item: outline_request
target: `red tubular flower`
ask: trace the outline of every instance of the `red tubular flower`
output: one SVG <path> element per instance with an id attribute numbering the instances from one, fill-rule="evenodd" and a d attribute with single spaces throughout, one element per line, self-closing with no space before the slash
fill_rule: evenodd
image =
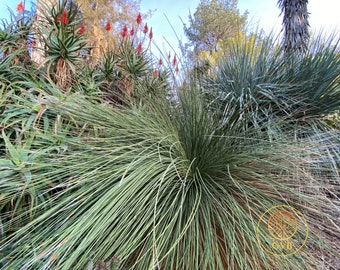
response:
<path id="1" fill-rule="evenodd" d="M 153 34 L 152 27 L 151 27 L 149 35 L 150 41 L 153 37 Z"/>
<path id="2" fill-rule="evenodd" d="M 135 31 L 133 27 L 132 28 L 130 31 L 130 35 L 133 36 L 135 33 Z"/>
<path id="3" fill-rule="evenodd" d="M 163 63 L 162 59 L 160 57 L 158 64 L 161 66 Z"/>
<path id="4" fill-rule="evenodd" d="M 142 21 L 142 17 L 140 13 L 139 13 L 136 20 L 137 24 L 140 25 Z"/>
<path id="5" fill-rule="evenodd" d="M 126 25 L 125 25 L 121 33 L 122 37 L 125 38 L 128 34 L 128 30 Z"/>
<path id="6" fill-rule="evenodd" d="M 153 72 L 154 77 L 158 77 L 158 70 L 156 69 L 154 69 Z"/>
<path id="7" fill-rule="evenodd" d="M 175 54 L 172 62 L 173 66 L 175 66 L 177 62 L 177 59 Z"/>
<path id="8" fill-rule="evenodd" d="M 78 31 L 79 34 L 84 34 L 86 29 L 84 23 L 82 23 Z"/>
<path id="9" fill-rule="evenodd" d="M 36 41 L 32 41 L 31 46 L 33 47 L 37 46 L 37 45 Z"/>
<path id="10" fill-rule="evenodd" d="M 142 45 L 140 42 L 137 47 L 137 51 L 140 55 L 142 53 L 143 47 L 142 49 Z"/>
<path id="11" fill-rule="evenodd" d="M 171 55 L 170 51 L 169 50 L 168 59 L 170 62 Z"/>
<path id="12" fill-rule="evenodd" d="M 109 20 L 106 24 L 105 29 L 106 31 L 110 31 L 111 29 L 111 24 Z"/>
<path id="13" fill-rule="evenodd" d="M 68 23 L 68 14 L 66 9 L 65 8 L 62 14 L 60 14 L 57 18 L 57 22 L 59 23 L 63 23 L 61 24 L 67 25 Z"/>
<path id="14" fill-rule="evenodd" d="M 143 32 L 144 34 L 148 33 L 148 27 L 147 22 L 144 26 Z"/>
<path id="15" fill-rule="evenodd" d="M 24 12 L 24 5 L 22 1 L 20 1 L 20 2 L 17 6 L 16 8 L 18 13 Z"/>
<path id="16" fill-rule="evenodd" d="M 68 23 L 68 14 L 66 9 L 64 9 L 63 14 L 63 22 L 66 26 Z"/>
<path id="17" fill-rule="evenodd" d="M 179 68 L 177 64 L 175 71 L 177 74 L 179 72 Z"/>

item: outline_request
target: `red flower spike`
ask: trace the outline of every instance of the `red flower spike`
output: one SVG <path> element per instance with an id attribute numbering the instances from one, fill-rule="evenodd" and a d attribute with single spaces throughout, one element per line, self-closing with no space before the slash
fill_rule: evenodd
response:
<path id="1" fill-rule="evenodd" d="M 168 58 L 170 61 L 171 55 L 170 51 L 169 50 Z"/>
<path id="2" fill-rule="evenodd" d="M 179 72 L 179 68 L 177 64 L 175 71 L 177 74 Z"/>
<path id="3" fill-rule="evenodd" d="M 68 14 L 66 9 L 64 9 L 63 14 L 63 22 L 66 26 L 68 23 Z"/>
<path id="4" fill-rule="evenodd" d="M 177 62 L 177 59 L 175 54 L 172 62 L 173 66 L 175 66 Z"/>
<path id="5" fill-rule="evenodd" d="M 142 45 L 140 42 L 137 47 L 137 51 L 140 55 L 141 54 L 143 49 L 142 50 Z"/>
<path id="6" fill-rule="evenodd" d="M 154 77 L 158 77 L 158 70 L 156 69 L 154 69 L 153 72 Z"/>
<path id="7" fill-rule="evenodd" d="M 17 6 L 16 8 L 18 13 L 24 12 L 24 5 L 22 1 L 20 1 L 20 2 Z"/>
<path id="8" fill-rule="evenodd" d="M 140 25 L 142 21 L 142 17 L 140 13 L 139 13 L 136 20 L 137 24 Z"/>
<path id="9" fill-rule="evenodd" d="M 161 66 L 163 63 L 162 59 L 160 57 L 158 64 Z"/>
<path id="10" fill-rule="evenodd" d="M 80 29 L 79 27 L 78 33 L 82 35 L 83 34 L 85 33 L 86 29 L 84 24 L 85 23 L 81 24 Z"/>
<path id="11" fill-rule="evenodd" d="M 128 30 L 126 25 L 125 25 L 121 33 L 122 37 L 125 38 L 128 34 Z"/>
<path id="12" fill-rule="evenodd" d="M 133 36 L 135 33 L 135 31 L 133 27 L 132 28 L 130 31 L 130 35 Z"/>
<path id="13" fill-rule="evenodd" d="M 105 29 L 106 31 L 110 31 L 111 29 L 111 24 L 109 20 L 106 24 Z"/>
<path id="14" fill-rule="evenodd" d="M 147 22 L 144 27 L 143 32 L 144 34 L 148 33 L 148 27 Z"/>
<path id="15" fill-rule="evenodd" d="M 65 8 L 62 14 L 60 14 L 57 18 L 57 22 L 59 23 L 63 23 L 61 24 L 67 25 L 68 23 L 68 14 L 66 9 Z"/>
<path id="16" fill-rule="evenodd" d="M 153 37 L 152 27 L 151 27 L 149 35 L 150 41 Z"/>

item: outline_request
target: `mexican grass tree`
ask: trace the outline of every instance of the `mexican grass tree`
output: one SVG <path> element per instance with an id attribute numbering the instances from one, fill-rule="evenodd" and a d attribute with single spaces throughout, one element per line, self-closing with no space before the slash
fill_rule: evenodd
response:
<path id="1" fill-rule="evenodd" d="M 197 91 L 189 89 L 180 95 L 178 104 L 171 107 L 166 99 L 157 99 L 148 105 L 112 109 L 106 105 L 91 102 L 79 94 L 73 94 L 67 97 L 68 103 L 47 95 L 40 102 L 63 117 L 80 126 L 94 127 L 97 133 L 68 135 L 65 141 L 68 150 L 61 153 L 41 153 L 39 159 L 26 164 L 32 175 L 30 181 L 22 182 L 24 188 L 38 189 L 46 183 L 60 183 L 42 188 L 51 196 L 32 207 L 35 213 L 33 217 L 26 215 L 26 226 L 19 217 L 5 221 L 14 213 L 2 211 L 1 220 L 0 264 L 2 269 L 85 269 L 91 265 L 114 261 L 118 269 L 274 269 L 303 269 L 307 267 L 315 268 L 318 263 L 317 259 L 310 255 L 311 249 L 331 252 L 331 240 L 323 234 L 329 230 L 339 236 L 332 216 L 338 209 L 335 199 L 325 193 L 334 194 L 339 181 L 331 149 L 338 153 L 339 143 L 331 132 L 320 133 L 315 137 L 292 141 L 291 137 L 281 132 L 276 141 L 271 141 L 260 132 L 263 127 L 254 125 L 245 130 L 241 123 L 222 127 L 217 114 L 208 110 L 204 100 Z M 305 214 L 309 227 L 308 244 L 292 256 L 274 256 L 264 251 L 257 240 L 256 231 L 264 242 L 270 242 L 270 236 L 266 235 L 266 225 L 258 222 L 261 216 L 270 207 L 286 203 Z M 16 181 L 21 175 L 17 169 L 14 174 L 6 175 L 1 181 L 2 196 L 16 191 L 20 186 L 8 184 Z M 299 231 L 296 241 L 300 241 L 303 233 Z M 13 233 L 9 227 L 19 228 Z"/>

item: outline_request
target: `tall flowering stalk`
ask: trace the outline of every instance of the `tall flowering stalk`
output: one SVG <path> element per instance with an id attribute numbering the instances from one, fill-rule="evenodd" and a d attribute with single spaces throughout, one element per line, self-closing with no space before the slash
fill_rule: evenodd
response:
<path id="1" fill-rule="evenodd" d="M 176 74 L 178 74 L 179 70 L 178 64 L 175 69 Z"/>
<path id="2" fill-rule="evenodd" d="M 149 27 L 147 23 L 143 24 L 141 23 L 143 22 L 141 13 L 138 13 L 137 17 L 136 18 L 136 25 L 131 26 L 130 35 L 131 37 L 135 37 L 136 31 L 139 31 L 139 37 L 133 38 L 132 43 L 135 44 L 136 51 L 140 54 L 142 53 L 143 49 L 143 45 L 145 41 L 146 38 L 148 37 L 150 41 L 152 40 L 153 36 L 152 26 L 149 30 Z M 121 35 L 123 38 L 127 37 L 129 32 L 127 26 L 124 26 L 123 30 L 121 31 Z M 150 44 L 146 47 L 150 49 Z"/>
<path id="3" fill-rule="evenodd" d="M 176 56 L 175 54 L 172 61 L 172 65 L 175 66 L 176 66 L 177 60 Z"/>
<path id="4" fill-rule="evenodd" d="M 121 36 L 124 38 L 128 36 L 128 29 L 126 25 L 125 24 L 121 33 Z"/>
<path id="5" fill-rule="evenodd" d="M 142 21 L 142 17 L 140 13 L 139 13 L 136 19 L 137 25 L 141 25 Z"/>
<path id="6" fill-rule="evenodd" d="M 147 34 L 149 30 L 148 31 L 148 27 L 147 22 L 144 26 L 143 31 L 144 34 Z"/>
<path id="7" fill-rule="evenodd" d="M 152 26 L 150 29 L 149 35 L 149 39 L 152 40 L 153 36 Z"/>
<path id="8" fill-rule="evenodd" d="M 16 9 L 19 14 L 23 12 L 24 12 L 24 4 L 21 0 L 20 2 L 17 6 Z"/>
<path id="9" fill-rule="evenodd" d="M 110 21 L 108 21 L 105 26 L 105 30 L 108 31 L 112 30 L 111 29 L 111 25 Z"/>
<path id="10" fill-rule="evenodd" d="M 137 51 L 140 55 L 141 54 L 143 50 L 142 43 L 140 42 L 137 47 Z"/>
<path id="11" fill-rule="evenodd" d="M 134 36 L 135 32 L 135 30 L 133 26 L 130 31 L 130 36 Z"/>
<path id="12" fill-rule="evenodd" d="M 78 33 L 82 35 L 83 34 L 85 33 L 86 29 L 85 25 L 83 22 L 78 30 Z"/>

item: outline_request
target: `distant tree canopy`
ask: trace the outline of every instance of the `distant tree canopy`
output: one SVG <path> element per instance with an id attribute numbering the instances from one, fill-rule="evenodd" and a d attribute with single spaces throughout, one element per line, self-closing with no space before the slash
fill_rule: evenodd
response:
<path id="1" fill-rule="evenodd" d="M 261 52 L 261 45 L 263 41 L 269 39 L 260 33 L 241 33 L 232 37 L 226 39 L 219 42 L 219 49 L 211 53 L 207 51 L 201 51 L 199 54 L 199 60 L 206 64 L 207 64 L 211 67 L 217 66 L 219 62 L 224 60 L 227 56 L 231 56 L 235 55 L 240 54 L 240 50 L 242 50 L 250 55 L 254 57 Z"/>
<path id="2" fill-rule="evenodd" d="M 189 41 L 190 45 L 194 47 L 194 51 L 196 55 L 203 51 L 208 51 L 212 53 L 217 51 L 219 47 L 219 43 L 222 41 L 236 36 L 244 31 L 245 25 L 247 18 L 247 13 L 245 13 L 242 16 L 237 8 L 238 0 L 201 0 L 194 14 L 189 16 L 190 27 L 184 26 L 184 31 Z"/>

